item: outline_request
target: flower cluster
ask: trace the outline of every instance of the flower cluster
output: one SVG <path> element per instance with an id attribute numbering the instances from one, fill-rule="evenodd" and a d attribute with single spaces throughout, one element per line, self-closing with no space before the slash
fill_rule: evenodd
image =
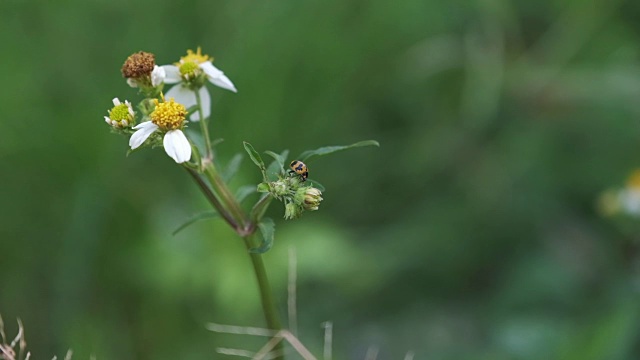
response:
<path id="1" fill-rule="evenodd" d="M 188 125 L 187 115 L 191 121 L 206 120 L 210 115 L 211 96 L 206 86 L 206 82 L 237 93 L 235 86 L 226 75 L 212 64 L 213 59 L 207 55 L 203 55 L 199 47 L 196 52 L 188 49 L 187 54 L 174 64 L 158 66 L 155 61 L 155 54 L 140 51 L 128 57 L 121 68 L 122 75 L 130 86 L 138 89 L 145 97 L 136 108 L 140 111 L 135 112 L 129 100 L 123 103 L 117 98 L 113 99 L 113 106 L 105 117 L 105 121 L 115 132 L 129 136 L 129 145 L 132 151 L 145 146 L 162 146 L 170 157 L 177 163 L 186 163 L 191 159 L 193 144 L 182 130 Z M 164 84 L 174 85 L 167 93 L 163 95 Z M 186 110 L 195 106 L 199 110 L 190 114 Z M 203 129 L 207 126 L 203 121 Z"/>
<path id="2" fill-rule="evenodd" d="M 273 197 L 284 203 L 285 207 L 285 219 L 295 219 L 301 216 L 304 211 L 313 211 L 318 210 L 320 203 L 323 199 L 322 192 L 318 189 L 303 182 L 299 176 L 280 176 L 276 181 L 270 182 L 265 182 L 258 185 L 258 191 L 268 193 Z"/>
<path id="3" fill-rule="evenodd" d="M 629 176 L 625 185 L 623 188 L 615 189 L 610 189 L 604 192 L 600 197 L 598 205 L 601 213 L 606 216 L 625 215 L 635 218 L 640 218 L 640 169 L 637 169 Z"/>

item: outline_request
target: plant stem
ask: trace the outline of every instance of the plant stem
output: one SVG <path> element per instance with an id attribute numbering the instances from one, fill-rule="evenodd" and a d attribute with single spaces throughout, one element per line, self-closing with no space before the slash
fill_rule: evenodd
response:
<path id="1" fill-rule="evenodd" d="M 196 170 L 186 168 L 214 207 L 227 222 L 243 239 L 251 260 L 258 284 L 263 312 L 268 328 L 275 330 L 280 330 L 281 326 L 262 257 L 261 254 L 249 252 L 254 247 L 253 237 L 258 223 L 271 199 L 262 199 L 252 213 L 250 220 L 225 182 L 215 168 L 213 162 L 213 152 L 206 119 L 203 115 L 202 103 L 199 91 L 195 91 L 197 106 L 207 154 L 200 164 L 200 169 L 209 181 L 211 188 L 203 181 Z M 282 351 L 282 342 L 276 347 Z"/>
<path id="2" fill-rule="evenodd" d="M 201 98 L 198 90 L 194 90 L 200 121 L 202 131 L 205 143 L 206 158 L 211 162 L 213 159 L 213 154 L 212 149 L 211 142 L 208 129 L 208 121 L 204 118 L 203 113 Z"/>
<path id="3" fill-rule="evenodd" d="M 253 253 L 249 252 L 259 288 L 260 292 L 262 306 L 266 322 L 269 329 L 277 330 L 281 329 L 278 313 L 276 309 L 263 260 L 261 254 Z M 254 246 L 252 242 L 252 234 L 243 238 L 248 251 Z"/>
<path id="4" fill-rule="evenodd" d="M 198 185 L 202 191 L 205 196 L 216 210 L 222 217 L 232 228 L 237 229 L 239 228 L 239 225 L 233 217 L 229 213 L 220 201 L 205 182 L 200 177 L 197 171 L 184 167 Z"/>
<path id="5" fill-rule="evenodd" d="M 214 190 L 218 194 L 228 210 L 233 216 L 240 227 L 234 229 L 242 236 L 246 235 L 247 231 L 252 232 L 254 227 L 249 226 L 246 216 L 236 199 L 224 181 L 214 167 L 213 163 L 208 163 L 205 167 L 204 172 Z"/>

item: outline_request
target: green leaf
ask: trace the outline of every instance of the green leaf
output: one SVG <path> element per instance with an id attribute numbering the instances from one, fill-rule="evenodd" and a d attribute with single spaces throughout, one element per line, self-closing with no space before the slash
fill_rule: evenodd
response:
<path id="1" fill-rule="evenodd" d="M 299 157 L 300 161 L 305 161 L 314 156 L 318 156 L 327 155 L 336 152 L 358 147 L 371 146 L 375 146 L 379 147 L 379 143 L 374 140 L 365 140 L 350 145 L 340 146 L 329 146 L 323 147 L 313 150 L 309 150 L 302 153 Z"/>
<path id="2" fill-rule="evenodd" d="M 246 142 L 243 141 L 243 144 L 246 151 L 249 155 L 251 159 L 259 168 L 262 174 L 263 178 L 264 181 L 268 181 L 266 170 L 264 163 L 258 152 L 256 151 L 250 143 Z"/>
<path id="3" fill-rule="evenodd" d="M 259 247 L 248 250 L 252 253 L 257 253 L 262 254 L 270 250 L 273 244 L 274 238 L 275 229 L 275 225 L 274 221 L 270 218 L 263 218 L 258 225 L 258 229 L 259 228 L 262 235 L 262 241 Z"/>
<path id="4" fill-rule="evenodd" d="M 175 230 L 171 235 L 175 235 L 187 227 L 198 221 L 208 219 L 215 218 L 219 216 L 219 214 L 215 211 L 207 211 L 195 215 L 190 218 Z"/>
<path id="5" fill-rule="evenodd" d="M 248 196 L 256 192 L 256 186 L 254 185 L 246 185 L 241 187 L 236 191 L 235 196 L 238 202 L 241 203 Z"/>
<path id="6" fill-rule="evenodd" d="M 285 175 L 285 162 L 287 157 L 289 153 L 289 150 L 284 150 L 280 155 L 271 151 L 265 151 L 266 154 L 269 155 L 275 159 L 267 168 L 267 174 L 270 175 L 279 175 L 277 174 Z"/>
<path id="7" fill-rule="evenodd" d="M 230 160 L 227 166 L 221 175 L 225 182 L 226 182 L 230 181 L 237 172 L 239 168 L 243 158 L 243 155 L 240 153 L 238 153 Z"/>
<path id="8" fill-rule="evenodd" d="M 221 143 L 225 141 L 224 140 L 223 138 L 218 138 L 211 141 L 211 146 L 212 148 Z"/>
<path id="9" fill-rule="evenodd" d="M 257 192 L 265 193 L 270 191 L 270 187 L 268 183 L 264 182 L 257 185 Z"/>
<path id="10" fill-rule="evenodd" d="M 315 180 L 311 179 L 307 179 L 307 181 L 310 185 L 311 186 L 316 188 L 322 192 L 326 191 L 325 190 L 325 187 L 320 183 Z"/>
<path id="11" fill-rule="evenodd" d="M 192 114 L 197 112 L 198 108 L 197 104 L 192 106 L 186 109 L 188 114 Z"/>
<path id="12" fill-rule="evenodd" d="M 261 170 L 265 170 L 265 165 L 261 157 L 257 151 L 255 150 L 251 144 L 247 142 L 243 142 L 244 147 L 246 151 L 249 155 L 251 159 Z"/>

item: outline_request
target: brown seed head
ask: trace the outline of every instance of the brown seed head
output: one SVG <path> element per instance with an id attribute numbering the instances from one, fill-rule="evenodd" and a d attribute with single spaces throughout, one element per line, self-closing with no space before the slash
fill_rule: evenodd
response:
<path id="1" fill-rule="evenodd" d="M 150 76 L 151 72 L 152 72 L 155 65 L 155 56 L 154 54 L 142 51 L 140 51 L 129 56 L 124 63 L 121 70 L 122 73 L 125 78 L 132 78 L 136 79 L 145 76 Z"/>

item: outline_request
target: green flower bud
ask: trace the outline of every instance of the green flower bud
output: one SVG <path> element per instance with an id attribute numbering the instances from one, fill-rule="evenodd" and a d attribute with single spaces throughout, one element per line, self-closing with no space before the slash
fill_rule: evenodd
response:
<path id="1" fill-rule="evenodd" d="M 272 193 L 278 197 L 279 197 L 283 196 L 289 193 L 289 186 L 282 181 L 271 182 L 271 189 Z"/>
<path id="2" fill-rule="evenodd" d="M 318 210 L 321 201 L 323 200 L 321 196 L 322 194 L 320 190 L 316 188 L 310 187 L 304 187 L 297 190 L 295 198 L 296 203 L 300 204 L 306 210 L 313 211 Z"/>
<path id="3" fill-rule="evenodd" d="M 302 213 L 302 208 L 294 203 L 289 202 L 285 204 L 285 214 L 284 218 L 288 220 L 298 218 Z"/>

